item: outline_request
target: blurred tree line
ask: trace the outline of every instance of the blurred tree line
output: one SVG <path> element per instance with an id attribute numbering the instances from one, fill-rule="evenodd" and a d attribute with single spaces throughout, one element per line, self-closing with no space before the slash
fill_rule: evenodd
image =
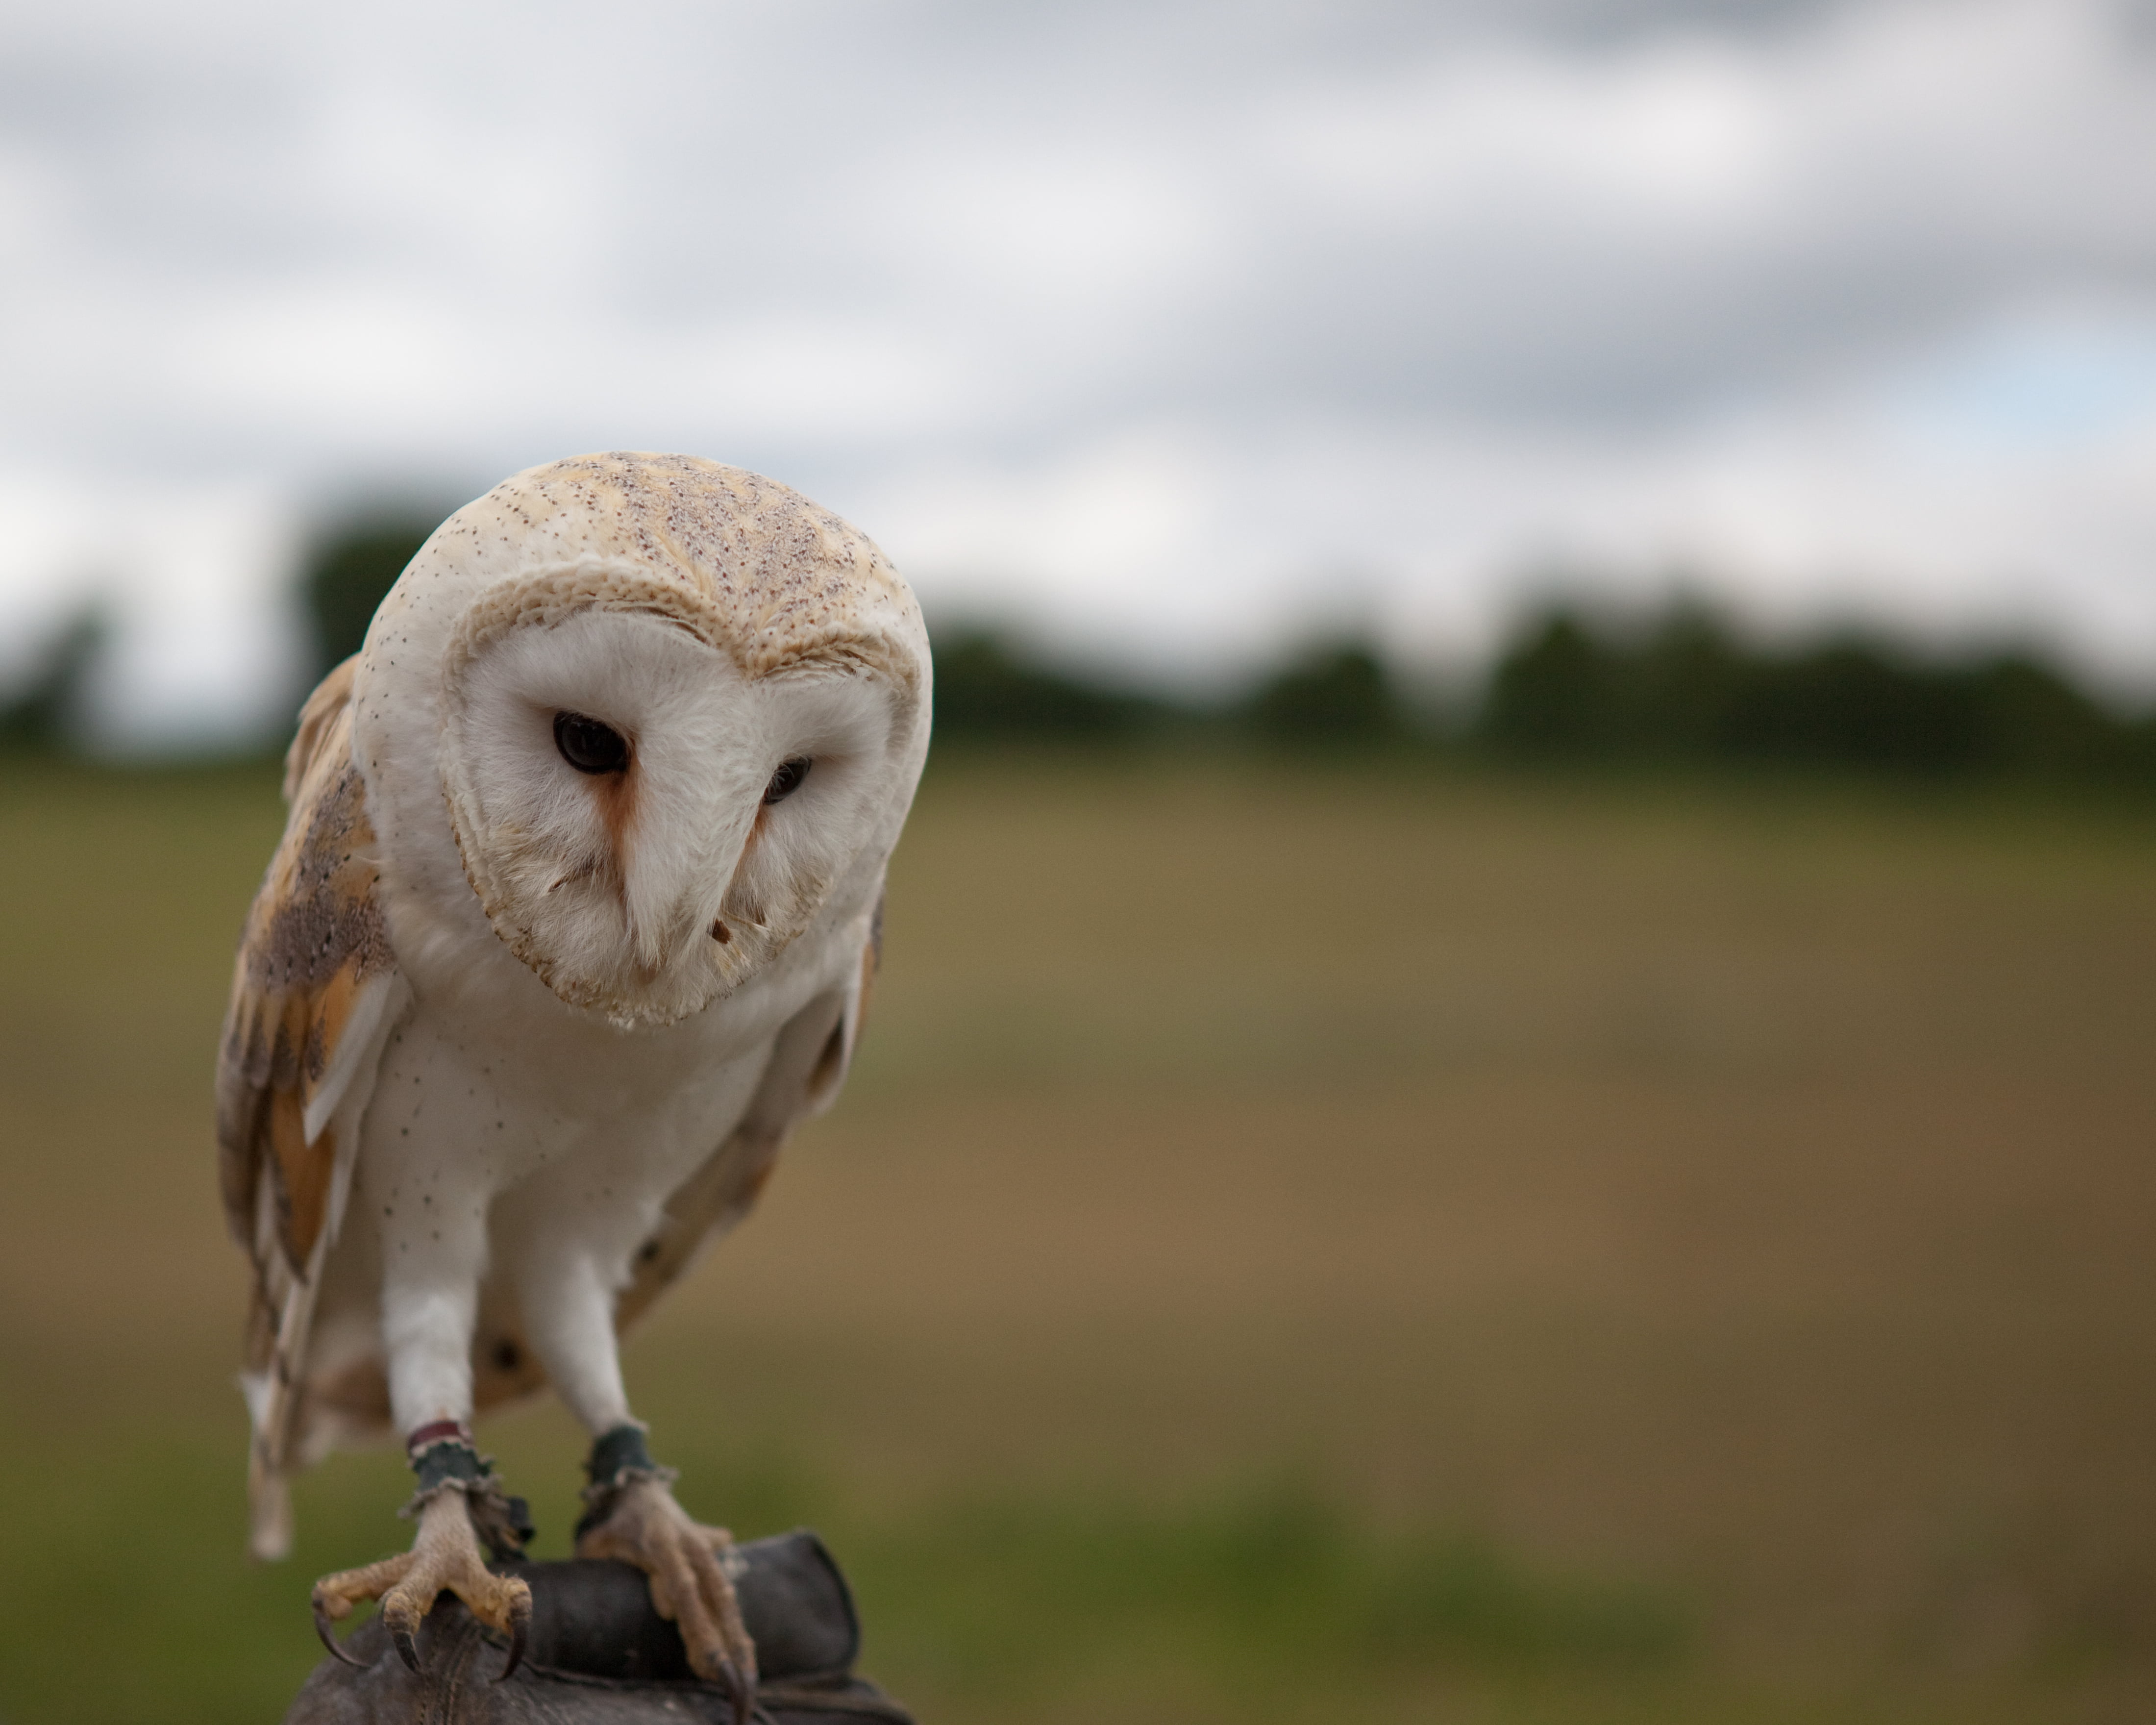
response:
<path id="1" fill-rule="evenodd" d="M 1072 747 L 1184 744 L 1312 752 L 1355 748 L 1574 768 L 1810 769 L 1941 778 L 2138 783 L 2156 789 L 2156 714 L 2122 715 L 2044 660 L 2021 649 L 1953 660 L 1927 657 L 1882 636 L 1851 631 L 1789 646 L 1760 645 L 1703 606 L 1685 603 L 1630 619 L 1558 605 L 1527 617 L 1503 644 L 1476 700 L 1445 704 L 1430 690 L 1404 687 L 1367 642 L 1320 640 L 1227 700 L 1178 700 L 1056 665 L 997 633 L 966 624 L 934 628 L 937 739 L 942 748 L 1049 744 Z M 308 685 L 359 647 L 380 599 L 434 529 L 435 515 L 380 511 L 346 519 L 311 545 L 300 582 L 313 659 Z M 87 610 L 61 632 L 0 714 L 0 749 L 59 752 L 80 739 L 85 681 L 108 634 L 101 614 Z"/>
<path id="2" fill-rule="evenodd" d="M 931 625 L 935 667 L 935 728 L 938 741 L 963 746 L 1047 743 L 1069 744 L 1248 739 L 1291 748 L 1353 742 L 1395 745 L 1430 741 L 1373 651 L 1358 643 L 1329 643 L 1312 648 L 1236 701 L 1209 704 L 1108 687 L 1104 681 L 1054 666 L 992 632 L 965 626 L 947 629 Z"/>
<path id="3" fill-rule="evenodd" d="M 1851 631 L 1781 649 L 1750 644 L 1709 610 L 1683 604 L 1631 627 L 1565 608 L 1546 613 L 1516 634 L 1495 665 L 1470 733 L 1474 742 L 1503 759 L 1581 764 L 1826 768 L 1925 777 L 2094 780 L 2136 778 L 2156 785 L 2156 717 L 2129 718 L 2108 708 L 2053 666 L 2023 650 L 2005 650 L 1953 661 L 1925 658 L 1891 640 Z"/>
<path id="4" fill-rule="evenodd" d="M 101 606 L 90 605 L 76 612 L 36 656 L 18 689 L 0 705 L 0 752 L 57 754 L 80 746 L 87 721 L 88 681 L 110 633 Z"/>
<path id="5" fill-rule="evenodd" d="M 293 706 L 332 667 L 358 649 L 382 598 L 431 533 L 441 516 L 391 510 L 351 518 L 318 536 L 305 553 L 299 585 L 307 634 L 308 660 Z M 82 751 L 89 726 L 89 683 L 111 634 L 104 605 L 94 602 L 77 609 L 48 641 L 11 693 L 0 701 L 0 754 L 67 755 Z"/>
<path id="6" fill-rule="evenodd" d="M 1851 632 L 1782 648 L 1756 644 L 1707 609 L 1685 604 L 1630 623 L 1559 607 L 1529 618 L 1503 644 L 1477 700 L 1450 712 L 1400 686 L 1368 645 L 1348 641 L 1313 645 L 1230 701 L 1202 708 L 1108 692 L 978 632 L 937 639 L 937 733 L 946 745 L 1036 740 L 1071 742 L 1207 735 L 1284 749 L 1372 748 L 1449 753 L 1465 759 L 1580 768 L 1807 769 L 1936 778 L 2156 783 L 2156 716 L 2119 714 L 2045 660 L 2020 649 L 1950 661 L 1928 658 L 1887 639 Z"/>

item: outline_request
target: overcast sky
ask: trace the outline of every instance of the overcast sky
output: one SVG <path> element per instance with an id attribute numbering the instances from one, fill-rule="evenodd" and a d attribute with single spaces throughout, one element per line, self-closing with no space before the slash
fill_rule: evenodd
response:
<path id="1" fill-rule="evenodd" d="M 1857 614 L 1950 640 L 2033 631 L 2129 686 L 2156 687 L 2156 11 L 2112 0 L 1731 4 L 1464 0 L 1453 3 L 865 4 L 166 6 L 81 0 L 0 13 L 0 674 L 85 593 L 110 593 L 123 627 L 107 682 L 115 736 L 140 744 L 288 719 L 293 625 L 282 590 L 307 524 L 344 506 L 410 494 L 453 505 L 532 462 L 600 447 L 685 449 L 792 482 L 876 536 L 938 613 L 1005 618 L 1071 654 L 1142 671 L 1227 675 L 1306 627 L 1369 627 L 1405 663 L 1471 657 L 1554 569 L 1612 592 L 1653 593 L 1677 569 L 1770 628 Z"/>

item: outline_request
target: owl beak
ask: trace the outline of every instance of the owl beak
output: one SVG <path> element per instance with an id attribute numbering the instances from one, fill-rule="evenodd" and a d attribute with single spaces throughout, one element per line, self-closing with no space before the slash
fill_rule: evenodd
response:
<path id="1" fill-rule="evenodd" d="M 714 919 L 724 916 L 732 934 L 737 920 L 723 910 L 726 891 L 713 896 L 710 883 L 723 880 L 730 891 L 752 829 L 753 817 L 739 814 L 740 798 L 720 788 L 705 789 L 688 807 L 673 804 L 667 817 L 649 819 L 639 831 L 623 875 L 622 906 L 633 960 L 647 978 L 654 977 L 710 944 Z"/>

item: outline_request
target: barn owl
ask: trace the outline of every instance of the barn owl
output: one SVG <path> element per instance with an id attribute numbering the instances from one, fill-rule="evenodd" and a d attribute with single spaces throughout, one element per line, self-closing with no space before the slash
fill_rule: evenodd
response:
<path id="1" fill-rule="evenodd" d="M 412 1550 L 315 1584 L 316 1626 L 343 1658 L 330 1625 L 374 1599 L 398 1651 L 417 1668 L 417 1629 L 443 1589 L 507 1638 L 513 1671 L 531 1607 L 527 1586 L 485 1565 L 522 1548 L 529 1521 L 473 1442 L 474 1415 L 550 1386 L 593 1435 L 578 1554 L 619 1557 L 646 1570 L 654 1606 L 679 1625 L 694 1670 L 727 1686 L 746 1718 L 756 1671 L 728 1575 L 728 1536 L 683 1511 L 625 1396 L 617 1337 L 757 1196 L 792 1127 L 831 1101 L 848 1067 L 878 961 L 884 877 L 927 749 L 932 673 L 922 619 L 907 585 L 867 537 L 783 485 L 685 456 L 607 453 L 528 470 L 455 513 L 429 540 L 384 599 L 361 650 L 306 701 L 285 770 L 289 822 L 245 924 L 219 1060 L 218 1121 L 223 1201 L 256 1270 L 249 1347 L 252 1548 L 270 1558 L 290 1547 L 289 1475 L 341 1445 L 395 1433 L 416 1471 Z"/>

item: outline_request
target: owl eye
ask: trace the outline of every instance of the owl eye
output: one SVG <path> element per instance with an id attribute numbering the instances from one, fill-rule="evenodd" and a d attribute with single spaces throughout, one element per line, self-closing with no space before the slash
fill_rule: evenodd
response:
<path id="1" fill-rule="evenodd" d="M 578 772 L 595 776 L 624 770 L 629 760 L 629 743 L 621 734 L 601 721 L 575 712 L 558 711 L 553 719 L 553 736 L 562 757 Z"/>
<path id="2" fill-rule="evenodd" d="M 767 805 L 781 802 L 797 790 L 808 776 L 812 762 L 809 757 L 801 757 L 787 760 L 775 771 L 764 792 L 762 801 Z"/>

